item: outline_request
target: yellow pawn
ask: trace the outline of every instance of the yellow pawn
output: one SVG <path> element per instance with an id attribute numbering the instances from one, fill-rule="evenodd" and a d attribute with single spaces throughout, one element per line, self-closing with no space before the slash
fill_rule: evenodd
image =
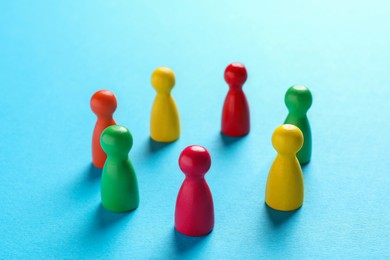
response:
<path id="1" fill-rule="evenodd" d="M 151 79 L 151 83 L 157 93 L 153 105 L 151 113 L 150 130 L 150 135 L 152 139 L 158 142 L 172 142 L 178 139 L 180 135 L 180 125 L 179 116 L 176 104 L 172 96 L 171 95 L 171 91 L 175 84 L 175 77 L 174 73 L 170 68 L 164 67 L 160 67 L 155 70 L 152 75 Z"/>
<path id="2" fill-rule="evenodd" d="M 297 158 L 296 154 L 301 148 L 303 144 L 303 134 L 299 128 L 290 124 L 285 124 L 276 128 L 272 136 L 272 142 L 273 146 L 278 153 L 277 156 L 272 165 L 268 176 L 265 199 L 267 205 L 274 209 L 282 211 L 291 211 L 299 208 L 302 206 L 304 197 L 304 182 L 301 167 Z"/>

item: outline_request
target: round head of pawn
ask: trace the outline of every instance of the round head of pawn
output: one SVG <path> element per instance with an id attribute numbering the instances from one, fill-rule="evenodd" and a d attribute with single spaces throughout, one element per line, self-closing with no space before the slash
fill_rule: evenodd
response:
<path id="1" fill-rule="evenodd" d="M 289 124 L 285 124 L 276 128 L 272 136 L 272 144 L 276 151 L 280 154 L 290 154 L 295 155 L 301 148 L 303 144 L 303 135 L 300 129 L 297 127 L 293 125 Z"/>
<path id="2" fill-rule="evenodd" d="M 285 103 L 290 113 L 299 116 L 305 116 L 312 104 L 312 96 L 310 91 L 307 87 L 300 85 L 294 85 L 288 89 L 285 95 Z"/>
<path id="3" fill-rule="evenodd" d="M 174 87 L 175 83 L 175 77 L 174 73 L 170 68 L 166 67 L 160 67 L 155 70 L 152 75 L 151 79 L 151 83 L 154 89 L 159 93 L 165 94 L 169 94 L 172 88 Z"/>
<path id="4" fill-rule="evenodd" d="M 185 148 L 180 155 L 179 160 L 179 166 L 180 168 L 188 178 L 198 179 L 203 177 L 209 169 L 211 165 L 211 158 L 209 153 L 204 147 L 196 145 L 192 145 Z"/>
<path id="5" fill-rule="evenodd" d="M 242 88 L 242 86 L 245 82 L 247 79 L 247 73 L 246 69 L 244 65 L 240 63 L 230 63 L 225 70 L 224 76 L 225 80 L 230 87 L 231 88 Z"/>
<path id="6" fill-rule="evenodd" d="M 131 134 L 128 129 L 122 126 L 117 125 L 113 125 L 108 127 L 102 132 L 100 140 L 101 146 L 104 151 L 109 157 L 126 158 L 128 157 L 128 154 L 133 144 L 133 139 Z"/>
<path id="7" fill-rule="evenodd" d="M 100 90 L 93 94 L 90 101 L 90 106 L 93 112 L 99 117 L 112 117 L 112 116 L 115 111 L 117 107 L 117 101 L 115 96 L 111 91 L 105 90 Z"/>

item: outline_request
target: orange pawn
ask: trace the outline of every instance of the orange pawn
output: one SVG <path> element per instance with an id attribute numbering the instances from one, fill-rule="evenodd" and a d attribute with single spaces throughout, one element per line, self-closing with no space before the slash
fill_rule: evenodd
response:
<path id="1" fill-rule="evenodd" d="M 91 97 L 90 104 L 92 111 L 96 114 L 97 118 L 93 134 L 92 141 L 92 157 L 93 165 L 98 168 L 103 168 L 105 162 L 107 157 L 106 153 L 102 149 L 100 143 L 100 137 L 103 130 L 109 126 L 117 124 L 116 123 L 113 118 L 113 114 L 117 107 L 117 101 L 115 95 L 111 92 L 107 90 L 99 90 Z"/>

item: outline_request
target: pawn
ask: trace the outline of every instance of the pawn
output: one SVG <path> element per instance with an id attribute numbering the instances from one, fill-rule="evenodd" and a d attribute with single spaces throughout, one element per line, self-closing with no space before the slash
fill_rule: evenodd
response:
<path id="1" fill-rule="evenodd" d="M 301 165 L 306 164 L 310 161 L 311 158 L 312 142 L 310 125 L 307 116 L 307 112 L 312 104 L 312 96 L 310 90 L 304 86 L 294 85 L 288 89 L 285 95 L 285 103 L 289 111 L 289 113 L 284 123 L 287 124 L 291 124 L 296 126 L 302 131 L 304 138 L 303 148 L 298 152 L 297 157 Z"/>
<path id="2" fill-rule="evenodd" d="M 226 69 L 224 75 L 225 80 L 229 86 L 229 90 L 224 103 L 222 115 L 222 128 L 221 132 L 225 135 L 234 137 L 238 137 L 243 136 L 248 134 L 250 130 L 250 116 L 248 103 L 245 94 L 242 89 L 243 85 L 247 78 L 247 72 L 245 66 L 239 63 L 231 63 Z"/>
<path id="3" fill-rule="evenodd" d="M 304 195 L 304 186 L 303 175 L 296 154 L 302 146 L 303 142 L 303 135 L 299 128 L 293 125 L 287 124 L 277 127 L 272 136 L 272 142 L 273 146 L 278 153 L 277 156 L 272 165 L 267 180 L 265 201 L 268 206 L 276 210 L 285 211 L 291 211 L 299 208 L 302 206 Z"/>
<path id="4" fill-rule="evenodd" d="M 180 135 L 180 126 L 179 115 L 176 104 L 171 94 L 171 91 L 175 84 L 175 76 L 173 71 L 166 67 L 160 67 L 155 70 L 152 75 L 151 80 L 152 85 L 157 93 L 152 107 L 150 125 L 150 135 L 153 140 L 159 142 L 172 142 L 178 139 Z"/>
<path id="5" fill-rule="evenodd" d="M 128 155 L 133 143 L 133 139 L 128 129 L 122 126 L 117 125 L 113 125 L 104 130 L 101 136 L 101 144 L 103 149 L 107 154 L 107 159 L 104 165 L 101 183 L 101 195 L 102 205 L 108 210 L 116 212 L 123 212 L 130 211 L 138 207 L 139 203 L 139 197 L 138 184 L 136 174 Z"/>
<path id="6" fill-rule="evenodd" d="M 189 146 L 183 150 L 179 158 L 179 166 L 186 176 L 184 181 L 180 189 L 177 197 L 175 213 L 175 227 L 177 231 L 188 236 L 202 236 L 211 232 L 214 226 L 214 209 L 212 196 L 209 187 L 204 178 L 204 176 L 211 166 L 211 159 L 207 150 L 203 146 L 192 145 L 194 146 Z"/>
<path id="7" fill-rule="evenodd" d="M 100 143 L 100 138 L 101 134 L 106 127 L 116 124 L 113 118 L 113 114 L 117 107 L 117 103 L 115 95 L 111 92 L 107 90 L 100 90 L 95 93 L 91 98 L 90 102 L 90 106 L 92 110 L 96 115 L 97 119 L 93 133 L 92 142 L 92 161 L 94 166 L 98 168 L 103 168 L 105 162 L 107 157 L 105 152 L 102 149 Z"/>

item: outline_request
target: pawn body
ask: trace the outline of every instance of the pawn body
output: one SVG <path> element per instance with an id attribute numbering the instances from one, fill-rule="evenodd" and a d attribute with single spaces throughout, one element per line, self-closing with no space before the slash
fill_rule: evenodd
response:
<path id="1" fill-rule="evenodd" d="M 245 94 L 242 89 L 242 87 L 245 82 L 247 78 L 247 74 L 246 69 L 243 64 L 237 63 L 232 63 L 226 68 L 224 76 L 226 81 L 229 86 L 229 90 L 224 103 L 222 115 L 222 123 L 221 132 L 225 135 L 234 137 L 238 137 L 243 136 L 249 133 L 250 129 L 250 116 L 248 103 Z"/>
<path id="2" fill-rule="evenodd" d="M 132 137 L 129 131 L 124 126 L 113 125 L 104 130 L 101 136 L 101 145 L 108 156 L 103 169 L 101 184 L 101 195 L 102 205 L 108 210 L 115 212 L 123 212 L 130 211 L 138 207 L 139 203 L 139 197 L 138 184 L 136 174 L 128 155 L 133 143 Z"/>
<path id="3" fill-rule="evenodd" d="M 188 236 L 202 236 L 211 232 L 214 226 L 214 210 L 212 194 L 204 178 L 204 174 L 207 172 L 211 165 L 211 159 L 209 154 L 205 148 L 200 146 L 190 146 L 182 151 L 179 160 L 180 169 L 185 173 L 186 177 L 179 191 L 177 198 L 175 212 L 175 227 L 179 232 Z"/>
<path id="4" fill-rule="evenodd" d="M 158 142 L 172 142 L 178 139 L 180 135 L 180 126 L 179 115 L 176 104 L 171 94 L 171 90 L 174 86 L 175 82 L 175 77 L 173 71 L 166 67 L 162 67 L 157 69 L 153 72 L 151 82 L 156 91 L 156 96 L 152 107 L 150 125 L 150 135 L 152 139 Z"/>
<path id="5" fill-rule="evenodd" d="M 299 208 L 302 206 L 304 197 L 304 185 L 303 176 L 299 162 L 296 157 L 296 154 L 302 146 L 303 142 L 303 136 L 301 131 L 294 125 L 285 124 L 276 129 L 272 137 L 272 144 L 278 153 L 271 167 L 268 177 L 266 188 L 266 196 L 265 201 L 268 206 L 274 209 L 282 211 L 291 211 Z"/>
<path id="6" fill-rule="evenodd" d="M 117 102 L 114 94 L 106 89 L 98 91 L 91 97 L 90 104 L 92 110 L 97 116 L 97 120 L 94 129 L 92 139 L 92 161 L 94 166 L 98 168 L 103 168 L 104 164 L 106 160 L 107 156 L 101 147 L 100 142 L 100 137 L 103 130 L 109 126 L 116 124 L 112 116 L 117 106 Z"/>
<path id="7" fill-rule="evenodd" d="M 307 112 L 312 104 L 312 96 L 310 90 L 304 86 L 295 85 L 289 88 L 286 93 L 285 98 L 285 103 L 289 111 L 289 113 L 284 123 L 287 124 L 291 124 L 296 126 L 302 131 L 304 138 L 304 142 L 301 150 L 297 153 L 297 157 L 301 165 L 309 163 L 311 159 L 312 147 L 312 141 L 311 130 L 309 122 L 307 116 Z"/>

